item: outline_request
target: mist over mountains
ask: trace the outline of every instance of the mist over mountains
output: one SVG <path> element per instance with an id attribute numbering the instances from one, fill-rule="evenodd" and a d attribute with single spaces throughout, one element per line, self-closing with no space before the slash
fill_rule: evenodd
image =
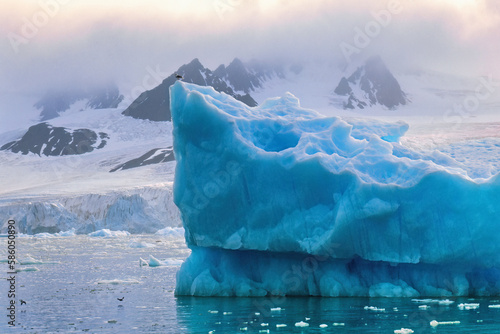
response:
<path id="1" fill-rule="evenodd" d="M 377 105 L 381 105 L 390 109 L 394 109 L 409 102 L 399 83 L 379 56 L 373 56 L 366 61 L 363 65 L 359 67 L 348 77 L 342 77 L 334 92 L 337 95 L 346 97 L 342 102 L 343 109 L 364 109 L 370 106 Z"/>

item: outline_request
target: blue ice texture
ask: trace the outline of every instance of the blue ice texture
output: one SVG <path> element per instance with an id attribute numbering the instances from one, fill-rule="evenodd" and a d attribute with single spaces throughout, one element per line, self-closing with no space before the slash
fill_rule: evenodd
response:
<path id="1" fill-rule="evenodd" d="M 270 99 L 253 108 L 211 88 L 179 82 L 170 87 L 175 156 L 177 161 L 174 186 L 174 201 L 181 211 L 186 241 L 192 253 L 177 272 L 176 295 L 217 296 L 357 296 L 388 297 L 449 296 L 485 296 L 500 295 L 500 179 L 498 175 L 485 179 L 474 179 L 452 158 L 439 152 L 426 153 L 413 150 L 400 144 L 400 139 L 408 129 L 408 124 L 321 116 L 318 112 L 300 107 L 298 99 L 287 92 L 283 97 Z"/>

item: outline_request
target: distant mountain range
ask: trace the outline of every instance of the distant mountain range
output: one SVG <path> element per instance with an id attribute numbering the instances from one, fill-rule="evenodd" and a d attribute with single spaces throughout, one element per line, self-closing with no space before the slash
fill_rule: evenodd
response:
<path id="1" fill-rule="evenodd" d="M 262 87 L 262 83 L 268 78 L 274 75 L 282 76 L 282 72 L 278 69 L 266 66 L 256 63 L 245 65 L 236 57 L 228 66 L 220 65 L 214 72 L 203 66 L 197 58 L 182 66 L 174 73 L 168 77 L 158 86 L 150 90 L 143 92 L 128 108 L 124 110 L 123 114 L 127 116 L 131 116 L 138 119 L 146 119 L 154 121 L 171 121 L 169 101 L 169 87 L 177 80 L 175 75 L 181 75 L 183 81 L 203 86 L 212 86 L 217 92 L 223 92 L 252 107 L 258 104 L 250 94 L 254 89 Z"/>
<path id="2" fill-rule="evenodd" d="M 343 109 L 363 109 L 370 106 L 379 105 L 387 107 L 389 109 L 394 109 L 399 106 L 407 104 L 409 101 L 396 79 L 386 66 L 379 56 L 375 56 L 368 59 L 365 64 L 359 67 L 348 77 L 342 77 L 339 83 L 335 89 L 334 94 L 345 98 L 341 100 Z"/>
<path id="3" fill-rule="evenodd" d="M 197 58 L 180 67 L 157 86 L 140 94 L 132 103 L 123 110 L 122 115 L 142 120 L 161 122 L 171 120 L 169 101 L 169 87 L 177 80 L 176 76 L 181 75 L 183 81 L 204 86 L 212 86 L 215 90 L 228 94 L 252 107 L 258 104 L 252 95 L 266 90 L 268 81 L 277 79 L 278 86 L 284 83 L 298 80 L 304 88 L 308 76 L 302 76 L 304 66 L 296 64 L 285 69 L 284 65 L 272 65 L 257 61 L 244 63 L 236 57 L 228 66 L 220 65 L 213 71 L 204 67 Z M 82 110 L 116 108 L 124 99 L 115 83 L 82 89 L 70 89 L 59 91 L 50 91 L 34 105 L 40 112 L 40 123 L 30 127 L 21 138 L 4 144 L 0 149 L 23 154 L 33 153 L 42 156 L 79 155 L 103 148 L 113 135 L 83 125 L 78 129 L 53 126 L 47 121 L 59 116 L 76 105 Z M 397 81 L 379 57 L 372 57 L 347 77 L 342 77 L 332 95 L 343 109 L 361 109 L 380 104 L 391 110 L 409 102 Z M 175 160 L 170 147 L 156 146 L 115 166 L 112 172 Z"/>

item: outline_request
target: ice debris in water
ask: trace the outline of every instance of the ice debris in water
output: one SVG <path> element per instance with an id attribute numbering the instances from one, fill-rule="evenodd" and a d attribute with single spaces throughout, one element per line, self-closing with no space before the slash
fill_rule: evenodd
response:
<path id="1" fill-rule="evenodd" d="M 185 232 L 183 227 L 165 227 L 164 229 L 158 230 L 155 234 L 157 235 L 173 237 L 183 237 Z"/>
<path id="2" fill-rule="evenodd" d="M 436 151 L 428 153 L 414 150 L 400 142 L 409 126 L 403 123 L 391 124 L 376 121 L 326 117 L 300 106 L 298 99 L 289 93 L 280 98 L 269 99 L 252 108 L 210 87 L 203 87 L 178 81 L 170 89 L 176 168 L 174 186 L 174 201 L 181 213 L 187 243 L 192 252 L 177 274 L 176 294 L 206 296 L 247 296 L 286 295 L 394 297 L 489 295 L 500 295 L 500 285 L 492 285 L 490 281 L 500 281 L 500 205 L 500 175 L 485 179 L 474 179 L 452 158 Z M 294 276 L 294 268 L 310 269 L 302 266 L 307 259 L 314 262 L 314 280 L 305 270 Z"/>
<path id="3" fill-rule="evenodd" d="M 149 243 L 140 241 L 133 240 L 129 243 L 129 247 L 132 248 L 150 248 L 157 247 L 153 244 Z"/>
<path id="4" fill-rule="evenodd" d="M 158 267 L 163 266 L 180 266 L 183 262 L 183 260 L 176 259 L 172 259 L 160 260 L 153 256 L 154 255 L 149 255 L 149 261 L 146 260 L 142 258 L 139 259 L 140 266 Z"/>
<path id="5" fill-rule="evenodd" d="M 102 229 L 88 234 L 88 236 L 93 237 L 102 237 L 107 238 L 118 237 L 129 236 L 130 234 L 130 232 L 126 231 L 112 231 L 109 229 Z"/>
<path id="6" fill-rule="evenodd" d="M 479 308 L 480 304 L 478 303 L 462 303 L 458 305 L 458 308 L 461 310 L 473 310 Z"/>
<path id="7" fill-rule="evenodd" d="M 394 331 L 395 334 L 410 334 L 415 332 L 412 329 L 402 328 L 401 329 L 395 330 Z"/>
<path id="8" fill-rule="evenodd" d="M 385 312 L 385 308 L 380 308 L 373 306 L 366 306 L 365 305 L 364 310 L 368 310 L 376 312 Z"/>
<path id="9" fill-rule="evenodd" d="M 309 325 L 309 324 L 303 321 L 299 321 L 301 322 L 296 322 L 295 325 L 297 327 L 308 327 Z"/>
<path id="10" fill-rule="evenodd" d="M 442 300 L 440 299 L 413 299 L 410 301 L 418 303 L 431 304 L 435 304 L 447 306 L 453 304 L 454 302 L 454 301 L 447 299 Z"/>
<path id="11" fill-rule="evenodd" d="M 460 324 L 460 321 L 443 321 L 439 322 L 436 320 L 432 320 L 430 323 L 431 326 L 434 327 L 438 326 L 439 325 L 449 325 Z"/>

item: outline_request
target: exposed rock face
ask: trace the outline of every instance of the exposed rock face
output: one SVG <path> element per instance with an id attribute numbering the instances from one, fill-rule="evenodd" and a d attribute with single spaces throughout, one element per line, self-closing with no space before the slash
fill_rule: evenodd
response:
<path id="1" fill-rule="evenodd" d="M 8 150 L 14 153 L 18 153 L 27 154 L 31 152 L 40 155 L 51 156 L 74 155 L 87 153 L 97 149 L 103 148 L 106 144 L 109 137 L 106 133 L 102 132 L 97 133 L 88 129 L 81 129 L 71 130 L 61 127 L 54 127 L 49 124 L 44 122 L 30 127 L 21 139 L 3 145 L 0 150 Z"/>
<path id="2" fill-rule="evenodd" d="M 334 94 L 346 97 L 342 102 L 343 109 L 363 109 L 369 106 L 377 105 L 381 105 L 393 110 L 398 106 L 407 104 L 409 102 L 405 94 L 402 90 L 397 80 L 387 68 L 380 57 L 376 56 L 368 59 L 364 65 L 360 67 L 347 78 L 343 77 L 335 89 Z"/>
<path id="3" fill-rule="evenodd" d="M 165 162 L 174 161 L 175 159 L 172 146 L 167 148 L 159 148 L 153 149 L 149 151 L 143 155 L 135 159 L 130 160 L 113 168 L 110 172 L 112 172 L 149 165 L 154 164 Z"/>

